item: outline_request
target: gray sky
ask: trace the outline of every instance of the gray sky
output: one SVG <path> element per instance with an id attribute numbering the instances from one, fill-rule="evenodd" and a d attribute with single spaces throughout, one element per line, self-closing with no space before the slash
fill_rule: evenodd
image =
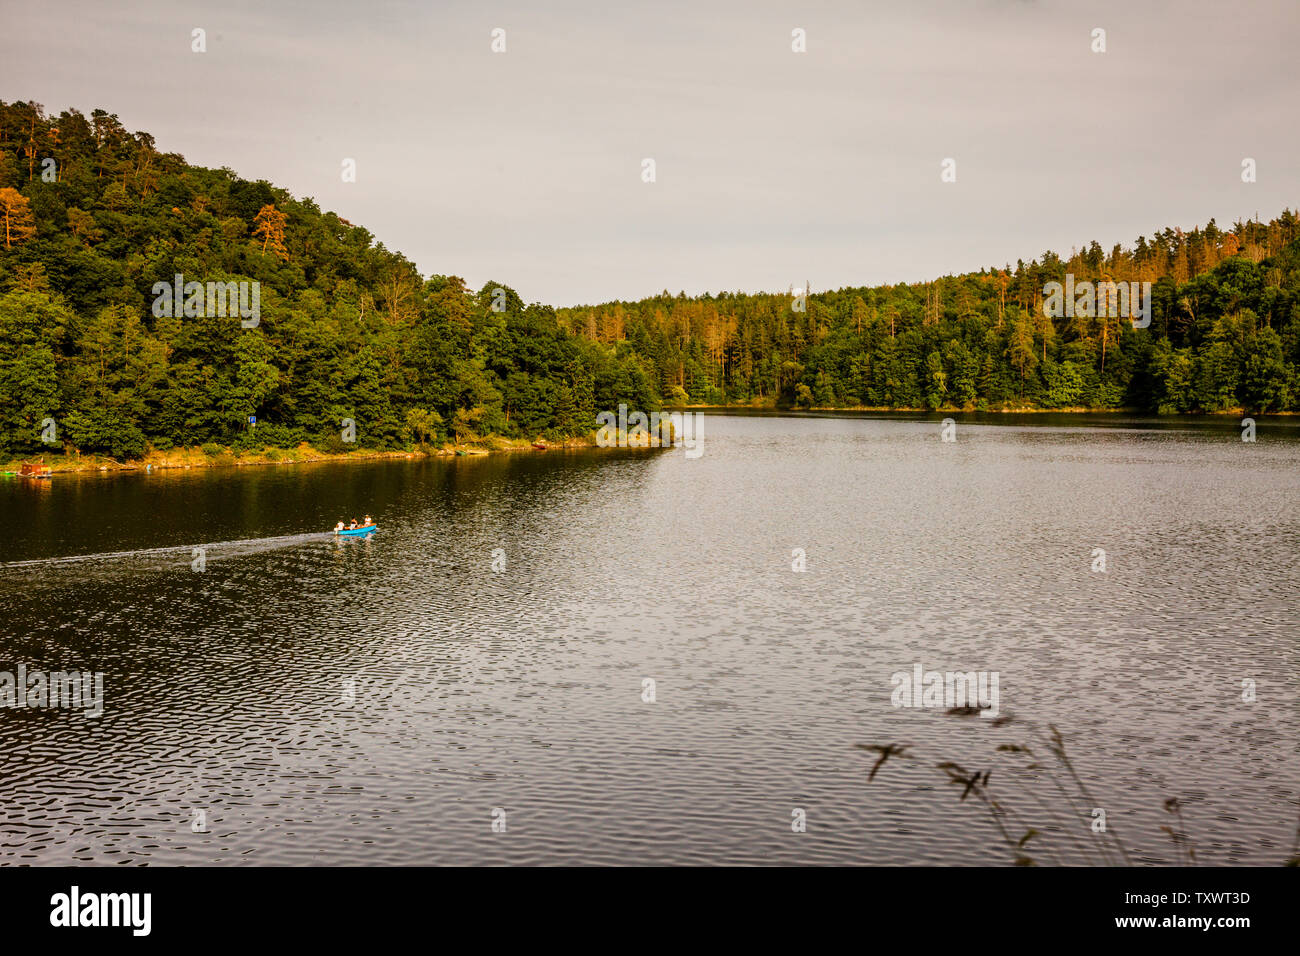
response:
<path id="1" fill-rule="evenodd" d="M 153 132 L 158 148 L 310 196 L 410 257 L 424 273 L 460 274 L 475 288 L 491 279 L 511 284 L 525 300 L 562 305 L 641 297 L 661 291 L 782 290 L 810 279 L 813 289 L 927 279 L 1100 241 L 1106 249 L 1160 228 L 1272 215 L 1300 203 L 1300 2 L 1149 0 L 781 3 L 756 0 L 670 2 L 360 2 L 0 0 L 0 98 L 115 112 L 128 129 Z M 1242 158 L 1257 160 L 1258 182 L 1241 183 Z M 194 27 L 207 30 L 207 53 L 190 52 Z M 340 181 L 344 157 L 357 160 L 357 183 Z M 940 163 L 956 159 L 957 182 L 940 182 Z M 506 30 L 506 53 L 491 53 L 491 30 Z M 1105 28 L 1107 53 L 1090 51 L 1094 27 Z M 791 52 L 794 28 L 806 30 L 807 53 Z M 642 183 L 641 161 L 655 159 L 657 182 Z"/>

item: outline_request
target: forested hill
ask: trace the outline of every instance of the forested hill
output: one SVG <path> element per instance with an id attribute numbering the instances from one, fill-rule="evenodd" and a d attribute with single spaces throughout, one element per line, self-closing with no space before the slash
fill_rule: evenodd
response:
<path id="1" fill-rule="evenodd" d="M 676 296 L 564 309 L 524 303 L 506 284 L 492 280 L 475 292 L 454 275 L 422 278 L 412 263 L 376 242 L 369 232 L 265 182 L 192 165 L 102 110 L 47 115 L 37 103 L 0 103 L 0 451 L 17 456 L 51 449 L 45 423 L 56 422 L 58 446 L 130 458 L 149 450 L 214 443 L 240 450 L 311 442 L 326 449 L 392 448 L 493 434 L 525 438 L 591 433 L 597 412 L 625 404 L 644 410 L 681 402 L 951 408 L 1135 406 L 1165 412 L 1300 408 L 1300 231 L 1290 210 L 1272 222 L 1165 232 L 1106 254 L 1096 242 L 1065 260 L 1049 253 L 1037 260 L 924 283 L 818 292 L 801 301 L 788 294 Z M 1151 325 L 1135 331 L 1127 317 L 1045 316 L 1045 284 L 1074 279 L 1152 282 Z M 178 274 L 189 284 L 258 283 L 260 306 L 254 323 L 210 309 L 159 311 L 156 284 L 172 284 Z M 348 445 L 344 422 L 354 422 L 356 445 Z"/>
<path id="2" fill-rule="evenodd" d="M 596 412 L 625 402 L 640 409 L 658 408 L 657 390 L 627 345 L 595 342 L 562 331 L 550 306 L 525 305 L 505 283 L 491 282 L 475 293 L 452 275 L 422 279 L 413 264 L 375 241 L 369 232 L 265 182 L 243 180 L 232 171 L 191 166 L 177 153 L 160 151 L 149 133 L 127 131 L 113 114 L 72 110 L 48 117 L 38 104 L 0 102 L 0 411 L 0 452 L 16 455 L 52 449 L 40 441 L 43 420 L 55 420 L 59 444 L 118 457 L 137 457 L 148 449 L 216 443 L 240 449 L 310 442 L 334 450 L 399 447 L 491 433 L 517 437 L 558 436 L 593 432 Z M 155 315 L 155 283 L 172 283 L 178 273 L 187 282 L 260 282 L 260 317 L 250 328 L 236 315 Z M 344 444 L 343 420 L 354 421 L 356 446 Z"/>
<path id="3" fill-rule="evenodd" d="M 1189 232 L 1171 228 L 1106 254 L 1097 241 L 1064 259 L 1050 252 L 1033 261 L 920 283 L 818 292 L 797 303 L 795 288 L 785 294 L 673 296 L 559 310 L 561 325 L 595 342 L 630 341 L 652 372 L 654 383 L 670 403 L 771 403 L 802 406 L 992 409 L 1015 407 L 1133 407 L 1166 413 L 1247 409 L 1255 411 L 1300 410 L 1300 223 L 1289 209 L 1271 223 L 1240 222 L 1226 232 L 1213 223 Z M 1046 283 L 1064 282 L 1067 273 L 1080 281 L 1151 282 L 1150 326 L 1136 329 L 1126 317 L 1074 315 L 1049 318 L 1043 307 Z"/>

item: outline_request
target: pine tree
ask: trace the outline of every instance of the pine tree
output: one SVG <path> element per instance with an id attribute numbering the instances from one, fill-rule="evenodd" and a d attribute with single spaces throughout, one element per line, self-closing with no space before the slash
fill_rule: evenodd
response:
<path id="1" fill-rule="evenodd" d="M 0 217 L 4 218 L 5 246 L 9 248 L 30 238 L 35 234 L 35 223 L 29 201 L 13 187 L 0 188 Z"/>
<path id="2" fill-rule="evenodd" d="M 263 237 L 262 253 L 265 254 L 268 248 L 276 255 L 285 260 L 289 260 L 289 255 L 284 243 L 287 217 L 284 213 L 277 211 L 274 204 L 267 204 L 261 208 L 254 220 L 254 235 Z"/>

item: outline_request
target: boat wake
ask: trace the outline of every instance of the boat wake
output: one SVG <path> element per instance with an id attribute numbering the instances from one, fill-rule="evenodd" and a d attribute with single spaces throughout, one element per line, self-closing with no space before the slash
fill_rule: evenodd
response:
<path id="1" fill-rule="evenodd" d="M 130 550 L 83 555 L 52 557 L 6 562 L 0 562 L 0 572 L 27 569 L 60 568 L 121 562 L 139 562 L 147 564 L 161 558 L 160 567 L 173 566 L 176 558 L 183 558 L 186 565 L 195 560 L 209 561 L 226 559 L 313 543 L 326 543 L 334 537 L 330 532 L 301 534 Z"/>

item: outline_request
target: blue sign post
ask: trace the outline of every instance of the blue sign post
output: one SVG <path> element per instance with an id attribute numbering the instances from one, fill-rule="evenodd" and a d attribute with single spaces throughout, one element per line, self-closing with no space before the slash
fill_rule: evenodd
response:
<path id="1" fill-rule="evenodd" d="M 249 415 L 249 421 L 250 427 L 255 428 L 257 419 L 255 415 Z"/>

